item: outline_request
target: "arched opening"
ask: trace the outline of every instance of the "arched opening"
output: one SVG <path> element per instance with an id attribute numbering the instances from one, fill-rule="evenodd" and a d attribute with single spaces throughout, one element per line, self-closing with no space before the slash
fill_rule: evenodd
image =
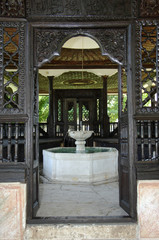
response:
<path id="1" fill-rule="evenodd" d="M 110 158 L 109 166 L 105 166 L 105 158 L 100 162 L 98 156 L 95 163 L 97 170 L 91 176 L 82 174 L 88 166 L 83 164 L 83 168 L 79 169 L 79 165 L 73 166 L 73 171 L 77 172 L 82 175 L 72 175 L 69 170 L 72 166 L 71 162 L 66 168 L 61 166 L 62 162 L 57 162 L 52 166 L 45 160 L 41 152 L 45 149 L 54 148 L 58 146 L 67 148 L 75 146 L 75 140 L 68 135 L 68 130 L 79 131 L 93 130 L 93 136 L 86 141 L 86 146 L 99 148 L 104 147 L 108 147 L 112 149 L 119 150 L 118 125 L 119 115 L 118 111 L 119 107 L 119 77 L 122 81 L 122 97 L 120 94 L 120 99 L 122 99 L 122 112 L 126 107 L 127 89 L 125 69 L 120 67 L 120 71 L 118 72 L 119 65 L 106 56 L 101 56 L 101 51 L 97 43 L 89 37 L 77 36 L 69 40 L 63 45 L 60 55 L 55 57 L 49 62 L 40 67 L 38 76 L 39 80 L 39 103 L 40 167 L 40 207 L 37 213 L 38 217 L 77 216 L 127 216 L 127 213 L 122 210 L 119 205 L 118 168 L 117 155 L 114 161 L 114 157 Z M 54 172 L 48 173 L 52 167 Z M 75 162 L 77 155 L 73 156 Z M 103 169 L 107 170 L 104 173 Z"/>

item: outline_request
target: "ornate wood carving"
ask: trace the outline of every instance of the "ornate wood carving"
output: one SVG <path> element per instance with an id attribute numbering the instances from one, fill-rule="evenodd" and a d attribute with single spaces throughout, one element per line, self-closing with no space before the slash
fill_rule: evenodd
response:
<path id="1" fill-rule="evenodd" d="M 11 1 L 5 0 L 1 0 L 0 3 L 0 16 L 5 17 L 25 17 L 25 1 L 23 0 L 9 0 Z"/>
<path id="2" fill-rule="evenodd" d="M 38 117 L 38 113 L 39 109 L 38 108 L 38 102 L 39 92 L 39 88 L 38 84 L 39 86 L 38 79 L 38 70 L 36 67 L 34 70 L 34 75 L 33 73 L 34 77 L 34 118 Z"/>
<path id="3" fill-rule="evenodd" d="M 158 84 L 156 80 L 157 79 L 158 69 L 158 52 L 159 52 L 157 39 L 158 31 L 158 23 L 155 21 L 141 21 L 136 23 L 136 78 L 136 82 L 135 80 L 136 88 L 136 112 L 141 113 L 155 113 L 159 111 L 159 93 Z M 149 63 L 149 67 L 147 67 L 148 65 Z"/>
<path id="4" fill-rule="evenodd" d="M 140 16 L 143 17 L 158 17 L 159 15 L 159 0 L 141 0 L 140 7 Z"/>
<path id="5" fill-rule="evenodd" d="M 36 47 L 35 45 L 36 53 L 35 58 L 38 62 L 34 64 L 40 66 L 44 63 L 49 61 L 54 57 L 52 56 L 60 55 L 60 50 L 64 42 L 68 39 L 74 36 L 81 35 L 89 36 L 96 40 L 99 45 L 101 48 L 102 55 L 107 55 L 114 61 L 120 64 L 125 64 L 126 62 L 126 29 L 117 29 L 113 28 L 115 29 L 99 29 L 95 31 L 96 30 L 68 30 L 64 29 L 60 30 L 56 29 L 49 30 L 45 30 L 37 29 L 35 32 L 35 39 Z"/>
<path id="6" fill-rule="evenodd" d="M 95 19 L 123 19 L 130 18 L 134 13 L 134 2 L 138 2 L 135 0 L 134 1 L 128 0 L 118 0 L 112 1 L 98 0 L 61 0 L 57 1 L 53 0 L 38 0 L 30 1 L 32 0 L 27 0 L 27 13 L 28 15 L 37 17 L 40 16 L 46 16 L 54 18 L 61 18 L 61 17 L 69 19 L 71 17 L 77 18 L 77 19 L 81 18 L 88 19 L 92 18 Z"/>
<path id="7" fill-rule="evenodd" d="M 141 92 L 140 87 L 141 71 L 141 57 L 142 59 L 141 52 L 141 34 L 140 23 L 138 22 L 136 22 L 136 45 L 135 52 L 136 50 L 135 54 L 136 58 L 135 67 L 135 73 L 136 71 L 135 78 L 136 76 L 135 82 L 136 88 L 135 86 L 136 94 L 136 111 L 138 111 L 142 108 L 141 101 Z"/>
<path id="8" fill-rule="evenodd" d="M 20 23 L 1 22 L 0 25 L 0 70 L 0 114 L 15 114 L 20 113 L 21 115 L 24 111 L 25 90 L 25 50 L 24 52 L 25 46 L 25 23 Z M 13 68 L 13 73 L 7 70 L 10 65 L 12 70 Z M 12 92 L 9 92 L 12 87 L 13 86 Z M 12 34 L 10 30 L 14 32 Z M 3 81 L 6 79 L 6 82 Z"/>

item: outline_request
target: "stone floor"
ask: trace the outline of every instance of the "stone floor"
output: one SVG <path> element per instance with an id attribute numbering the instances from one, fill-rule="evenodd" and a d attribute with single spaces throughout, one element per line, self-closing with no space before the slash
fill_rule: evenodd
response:
<path id="1" fill-rule="evenodd" d="M 80 184 L 76 185 L 71 184 L 53 183 L 48 181 L 44 181 L 40 185 L 40 207 L 37 213 L 37 217 L 43 217 L 66 216 L 127 216 L 127 213 L 123 209 L 119 207 L 119 191 L 118 182 L 114 182 L 105 184 L 95 185 L 89 184 L 85 185 Z"/>

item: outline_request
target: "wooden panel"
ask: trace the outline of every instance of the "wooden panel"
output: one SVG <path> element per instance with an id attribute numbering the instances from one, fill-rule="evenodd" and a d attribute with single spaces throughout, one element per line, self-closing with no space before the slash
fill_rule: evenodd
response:
<path id="1" fill-rule="evenodd" d="M 25 164 L 20 164 L 16 165 L 14 164 L 10 164 L 9 166 L 5 164 L 1 164 L 0 167 L 0 182 L 20 182 L 24 183 L 26 182 L 27 174 L 27 168 Z"/>
<path id="2" fill-rule="evenodd" d="M 39 183 L 39 167 L 37 166 L 38 167 L 34 167 L 33 172 L 33 215 L 36 216 L 37 211 L 39 207 L 39 185 L 38 187 Z"/>
<path id="3" fill-rule="evenodd" d="M 122 166 L 121 164 L 120 169 L 120 180 L 121 178 L 120 187 L 120 203 L 121 207 L 129 213 L 130 208 L 129 203 L 129 174 L 128 167 Z"/>

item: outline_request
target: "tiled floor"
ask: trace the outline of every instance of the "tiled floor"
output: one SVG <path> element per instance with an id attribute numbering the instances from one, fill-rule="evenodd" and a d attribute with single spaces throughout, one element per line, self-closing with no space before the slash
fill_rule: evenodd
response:
<path id="1" fill-rule="evenodd" d="M 119 195 L 119 190 L 117 182 L 110 183 L 97 185 L 79 185 L 81 184 L 75 185 L 58 183 L 52 183 L 48 181 L 44 181 L 40 185 L 40 207 L 37 213 L 37 217 L 43 217 L 66 216 L 125 216 L 127 215 L 123 209 L 119 207 L 119 201 L 118 203 Z"/>

